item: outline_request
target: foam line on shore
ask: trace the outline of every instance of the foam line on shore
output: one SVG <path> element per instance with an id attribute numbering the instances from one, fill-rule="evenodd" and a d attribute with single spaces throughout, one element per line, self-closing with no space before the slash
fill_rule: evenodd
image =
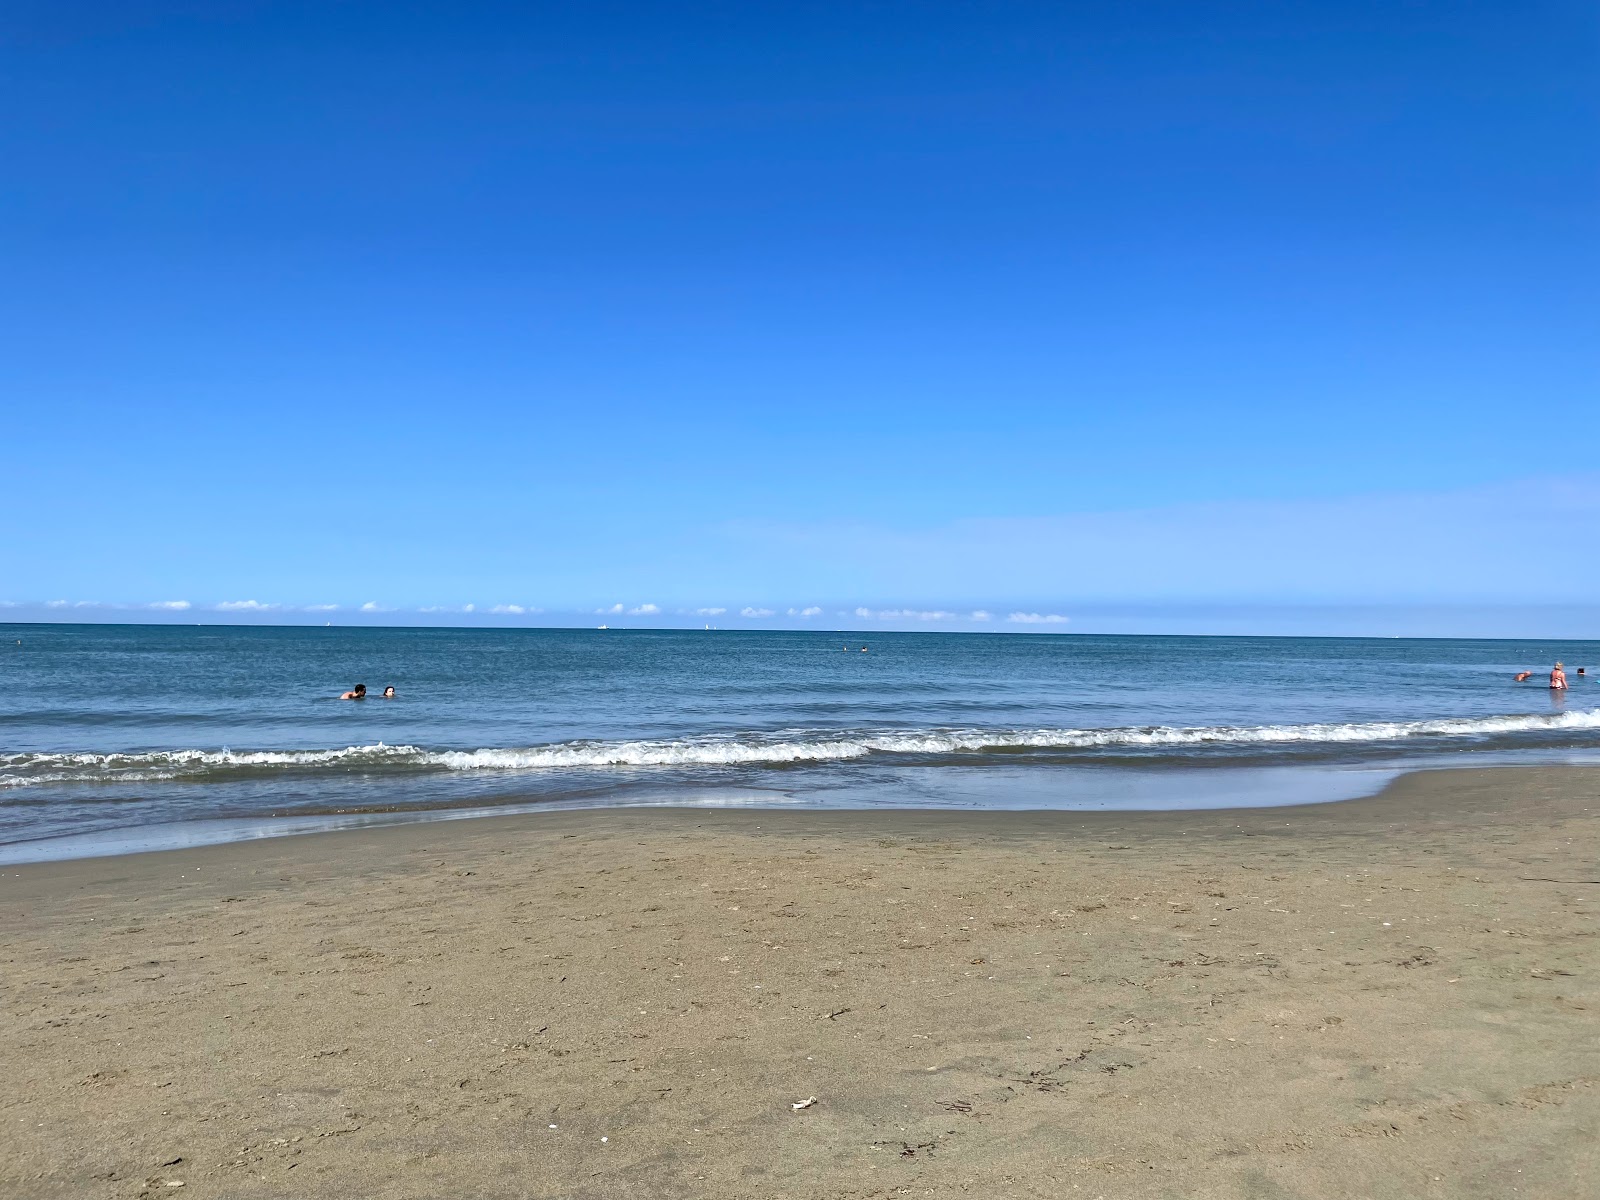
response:
<path id="1" fill-rule="evenodd" d="M 378 743 L 329 749 L 183 749 L 134 752 L 60 752 L 0 754 L 0 789 L 67 783 L 149 782 L 184 779 L 213 779 L 291 771 L 320 772 L 444 771 L 469 772 L 624 767 L 764 766 L 851 761 L 876 756 L 951 757 L 1022 751 L 1056 752 L 1342 745 L 1488 739 L 1523 734 L 1571 734 L 1600 729 L 1600 709 L 1560 713 L 1397 721 L 1238 726 L 1000 729 L 844 730 L 789 730 L 708 734 L 656 740 L 580 740 L 517 748 L 439 749 Z"/>

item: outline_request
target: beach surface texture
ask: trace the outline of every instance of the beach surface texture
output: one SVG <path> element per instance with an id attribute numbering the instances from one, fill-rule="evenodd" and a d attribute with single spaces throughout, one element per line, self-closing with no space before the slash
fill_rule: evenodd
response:
<path id="1" fill-rule="evenodd" d="M 1299 808 L 1167 813 L 600 810 L 416 825 L 5 869 L 0 882 L 0 1033 L 5 1071 L 0 1191 L 5 1197 L 943 1197 L 1571 1197 L 1600 1195 L 1600 768 L 1534 767 L 1417 772 L 1370 799 Z"/>

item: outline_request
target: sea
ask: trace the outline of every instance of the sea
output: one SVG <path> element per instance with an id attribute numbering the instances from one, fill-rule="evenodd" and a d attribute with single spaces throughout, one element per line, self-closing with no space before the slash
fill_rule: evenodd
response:
<path id="1" fill-rule="evenodd" d="M 1527 762 L 1600 762 L 1600 642 L 673 630 L 367 628 L 0 624 L 0 864 L 95 855 L 399 821 L 615 805 L 1028 809 L 1176 809 L 1335 801 L 1375 792 L 1402 770 Z M 1571 691 L 1553 694 L 1544 683 L 1554 660 L 1566 661 Z M 358 682 L 370 690 L 361 702 L 337 698 Z"/>

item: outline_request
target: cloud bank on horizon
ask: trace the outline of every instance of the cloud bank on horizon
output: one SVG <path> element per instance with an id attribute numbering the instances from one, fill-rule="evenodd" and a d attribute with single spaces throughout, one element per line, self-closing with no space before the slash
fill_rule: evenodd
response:
<path id="1" fill-rule="evenodd" d="M 723 617 L 732 611 L 726 605 L 669 611 L 648 602 L 629 607 L 621 603 L 592 611 L 548 609 L 532 605 L 502 604 L 424 605 L 409 609 L 373 601 L 348 605 L 330 603 L 300 604 L 236 600 L 197 604 L 188 600 L 140 603 L 52 600 L 39 605 L 9 599 L 0 602 L 0 610 L 43 609 L 47 611 L 107 615 L 176 614 L 236 616 L 251 615 L 291 618 L 340 614 L 346 616 L 405 615 L 549 618 L 563 624 L 593 616 L 643 618 L 647 624 L 684 625 L 682 618 Z M 831 616 L 896 625 L 985 624 L 994 620 L 993 614 L 983 609 L 966 612 L 899 608 L 874 610 L 860 605 L 833 610 Z M 745 605 L 732 615 L 746 621 L 765 622 L 773 618 L 811 622 L 830 613 L 820 605 L 779 609 Z M 1053 613 L 1013 612 L 1003 619 L 1011 624 L 1068 624 L 1069 616 Z"/>
<path id="2" fill-rule="evenodd" d="M 120 613 L 125 619 L 407 617 L 573 624 L 602 619 L 665 626 L 717 622 L 800 627 L 857 624 L 898 628 L 1001 628 L 1054 632 L 1071 626 L 1074 606 L 1116 604 L 1593 604 L 1600 587 L 1600 564 L 1593 552 L 1600 521 L 1600 475 L 1528 481 L 1446 493 L 1363 496 L 1291 503 L 1208 504 L 1042 518 L 966 520 L 920 531 L 854 524 L 817 526 L 738 522 L 700 531 L 707 543 L 736 544 L 749 576 L 745 590 L 773 595 L 787 574 L 850 576 L 864 592 L 970 597 L 973 577 L 992 590 L 978 603 L 932 605 L 789 602 L 672 603 L 634 599 L 591 608 L 552 596 L 543 603 L 290 602 L 255 599 L 119 601 L 3 598 L 13 617 L 26 610 L 53 619 Z M 1048 603 L 1015 603 L 1021 597 L 1052 597 Z M 538 582 L 526 579 L 515 590 L 533 593 Z M 681 594 L 695 582 L 679 578 L 674 589 Z"/>

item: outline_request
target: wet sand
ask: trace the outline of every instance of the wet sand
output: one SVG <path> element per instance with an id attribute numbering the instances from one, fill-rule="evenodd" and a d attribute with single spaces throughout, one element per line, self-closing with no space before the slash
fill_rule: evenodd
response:
<path id="1" fill-rule="evenodd" d="M 1 1195 L 8 1197 L 894 1197 L 1571 1197 L 1600 1194 L 1600 768 L 1558 767 L 1419 772 L 1370 799 L 1291 809 L 1143 814 L 609 810 L 405 826 L 6 869 L 0 877 Z"/>

